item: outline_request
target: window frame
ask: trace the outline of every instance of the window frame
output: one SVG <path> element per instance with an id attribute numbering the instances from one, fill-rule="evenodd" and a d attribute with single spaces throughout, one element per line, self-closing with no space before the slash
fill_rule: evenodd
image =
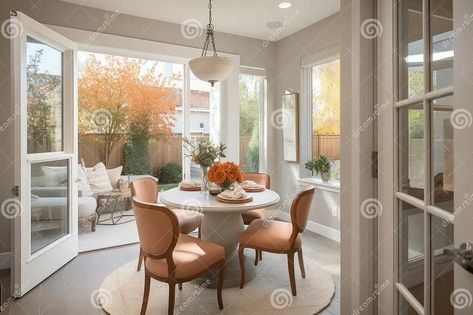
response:
<path id="1" fill-rule="evenodd" d="M 336 60 L 341 60 L 340 45 L 339 43 L 323 48 L 315 53 L 301 58 L 301 105 L 299 111 L 299 115 L 300 129 L 299 133 L 301 146 L 300 147 L 300 153 L 299 168 L 300 178 L 308 178 L 318 180 L 321 175 L 313 176 L 305 169 L 305 162 L 312 160 L 312 153 L 313 113 L 313 97 L 312 74 L 312 68 L 315 66 L 324 64 Z M 332 179 L 329 181 L 337 184 L 341 181 Z"/>
<path id="2" fill-rule="evenodd" d="M 241 75 L 249 75 L 254 76 L 259 78 L 260 90 L 259 118 L 259 133 L 260 137 L 259 158 L 259 172 L 267 172 L 267 106 L 267 81 L 266 70 L 264 69 L 245 66 L 240 66 L 239 81 Z"/>

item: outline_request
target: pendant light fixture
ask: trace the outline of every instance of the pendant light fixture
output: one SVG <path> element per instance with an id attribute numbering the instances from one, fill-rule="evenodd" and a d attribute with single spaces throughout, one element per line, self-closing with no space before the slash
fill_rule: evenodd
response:
<path id="1" fill-rule="evenodd" d="M 212 23 L 212 0 L 209 0 L 209 23 L 206 27 L 206 39 L 202 50 L 201 57 L 190 60 L 189 65 L 192 72 L 195 76 L 201 80 L 210 82 L 213 87 L 214 83 L 225 79 L 229 76 L 233 69 L 233 63 L 231 59 L 226 57 L 217 56 L 214 35 L 214 27 Z M 213 56 L 207 56 L 209 45 L 212 45 L 213 52 Z"/>

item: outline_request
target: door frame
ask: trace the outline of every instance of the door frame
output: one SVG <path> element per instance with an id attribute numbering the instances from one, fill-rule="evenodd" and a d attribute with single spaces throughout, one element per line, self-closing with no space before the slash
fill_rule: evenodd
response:
<path id="1" fill-rule="evenodd" d="M 344 21 L 341 31 L 340 55 L 341 65 L 341 207 L 342 214 L 340 224 L 341 240 L 341 314 L 374 314 L 376 307 L 375 284 L 374 269 L 376 236 L 374 227 L 377 217 L 366 217 L 364 208 L 376 195 L 375 185 L 376 181 L 373 175 L 373 166 L 372 153 L 376 147 L 374 141 L 375 124 L 372 123 L 375 116 L 375 100 L 376 86 L 373 74 L 376 68 L 375 61 L 375 38 L 365 38 L 360 31 L 364 22 L 375 17 L 376 0 L 341 0 L 340 20 Z"/>
<path id="2" fill-rule="evenodd" d="M 76 44 L 42 24 L 32 19 L 20 12 L 14 12 L 11 17 L 14 23 L 21 25 L 22 33 L 11 39 L 11 68 L 15 78 L 13 85 L 13 100 L 16 112 L 20 113 L 15 122 L 15 145 L 14 152 L 16 164 L 15 173 L 15 184 L 19 189 L 21 214 L 13 220 L 12 247 L 15 259 L 12 265 L 12 291 L 15 297 L 21 297 L 26 293 L 64 265 L 78 254 L 77 238 L 78 234 L 77 191 L 77 109 L 75 61 Z M 63 147 L 61 151 L 54 152 L 27 154 L 27 116 L 26 79 L 26 44 L 28 35 L 58 50 L 63 52 L 63 97 L 62 120 L 62 141 Z M 67 234 L 47 245 L 31 255 L 31 186 L 30 169 L 31 163 L 57 160 L 68 160 L 69 187 L 68 192 L 68 230 Z"/>

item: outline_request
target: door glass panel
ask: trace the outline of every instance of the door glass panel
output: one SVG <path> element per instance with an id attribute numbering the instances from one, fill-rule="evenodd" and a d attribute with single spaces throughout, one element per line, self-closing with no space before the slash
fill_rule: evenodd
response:
<path id="1" fill-rule="evenodd" d="M 452 109 L 446 106 L 451 104 L 448 98 L 435 100 L 432 105 L 432 148 L 431 152 L 432 164 L 432 185 L 433 191 L 434 205 L 450 212 L 454 211 L 453 199 L 454 195 L 453 182 L 453 173 L 454 169 L 453 154 L 453 129 L 451 119 Z"/>
<path id="2" fill-rule="evenodd" d="M 26 49 L 27 57 L 27 67 L 26 71 L 27 85 L 27 152 L 32 153 L 55 152 L 63 150 L 62 130 L 63 106 L 63 53 L 28 36 Z"/>
<path id="3" fill-rule="evenodd" d="M 405 202 L 400 202 L 399 223 L 399 277 L 400 281 L 421 304 L 423 302 L 424 282 L 424 215 L 423 211 Z"/>
<path id="4" fill-rule="evenodd" d="M 439 89 L 452 85 L 453 81 L 453 64 L 454 48 L 453 19 L 453 0 L 430 0 L 431 11 L 430 19 L 432 54 L 431 75 L 432 89 Z"/>
<path id="5" fill-rule="evenodd" d="M 422 0 L 400 0 L 400 20 L 402 21 L 399 25 L 399 47 L 400 51 L 399 70 L 399 99 L 403 99 L 421 96 L 424 92 L 424 81 L 423 64 L 424 60 L 423 47 L 424 43 L 423 39 L 422 28 L 423 19 L 422 15 L 423 11 L 422 4 Z"/>
<path id="6" fill-rule="evenodd" d="M 199 80 L 191 71 L 190 82 L 190 101 L 189 112 L 190 110 L 189 129 L 190 139 L 196 143 L 202 141 L 210 141 L 210 101 L 211 85 L 207 82 Z M 199 181 L 202 179 L 202 170 L 199 165 L 191 161 L 190 178 Z"/>
<path id="7" fill-rule="evenodd" d="M 446 221 L 436 217 L 432 216 L 431 226 L 432 258 L 432 283 L 434 283 L 432 295 L 434 303 L 433 306 L 433 314 L 438 315 L 445 315 L 454 314 L 454 308 L 450 302 L 450 298 L 454 288 L 454 263 L 452 258 L 444 253 L 444 249 L 453 248 L 454 226 Z"/>
<path id="8" fill-rule="evenodd" d="M 262 103 L 262 77 L 253 75 L 241 74 L 240 77 L 240 166 L 243 172 L 259 172 L 260 134 L 260 111 Z"/>
<path id="9" fill-rule="evenodd" d="M 423 200 L 424 196 L 424 167 L 425 163 L 424 158 L 424 117 L 421 103 L 416 105 L 408 106 L 404 107 L 399 110 L 399 171 L 401 191 L 417 198 Z"/>
<path id="10" fill-rule="evenodd" d="M 69 231 L 69 170 L 69 160 L 54 161 L 35 163 L 31 163 L 31 254 L 66 235 Z"/>
<path id="11" fill-rule="evenodd" d="M 399 299 L 399 315 L 418 315 L 418 314 L 415 310 L 400 293 L 398 293 Z"/>

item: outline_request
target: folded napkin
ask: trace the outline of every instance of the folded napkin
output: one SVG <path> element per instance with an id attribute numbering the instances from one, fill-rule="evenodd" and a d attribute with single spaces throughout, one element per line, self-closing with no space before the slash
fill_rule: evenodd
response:
<path id="1" fill-rule="evenodd" d="M 247 189 L 251 188 L 256 189 L 260 189 L 266 187 L 263 185 L 257 184 L 256 182 L 249 180 L 244 180 L 240 185 L 243 189 Z"/>
<path id="2" fill-rule="evenodd" d="M 190 188 L 199 187 L 202 185 L 199 182 L 190 180 L 190 181 L 185 180 L 187 181 L 182 181 L 180 184 L 181 187 Z"/>
<path id="3" fill-rule="evenodd" d="M 233 190 L 226 190 L 219 194 L 218 196 L 222 198 L 229 199 L 234 199 L 232 200 L 241 199 L 247 198 L 247 194 L 246 193 L 242 188 L 238 187 L 237 187 Z"/>

